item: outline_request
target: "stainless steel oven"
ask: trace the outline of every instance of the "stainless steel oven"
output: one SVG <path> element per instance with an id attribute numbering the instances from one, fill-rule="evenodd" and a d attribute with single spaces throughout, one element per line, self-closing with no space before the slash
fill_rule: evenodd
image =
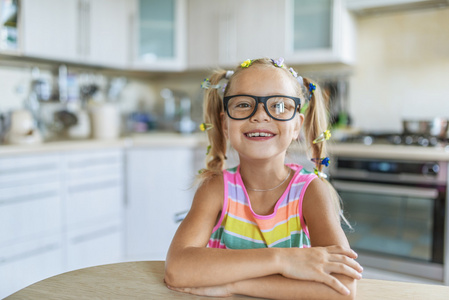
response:
<path id="1" fill-rule="evenodd" d="M 445 210 L 447 195 L 447 162 L 435 161 L 415 161 L 362 158 L 338 157 L 333 159 L 333 166 L 330 170 L 331 180 L 341 197 L 345 215 L 353 229 L 346 226 L 345 230 L 351 246 L 359 253 L 359 260 L 364 265 L 392 271 L 405 273 L 442 281 L 444 274 L 444 246 Z"/>

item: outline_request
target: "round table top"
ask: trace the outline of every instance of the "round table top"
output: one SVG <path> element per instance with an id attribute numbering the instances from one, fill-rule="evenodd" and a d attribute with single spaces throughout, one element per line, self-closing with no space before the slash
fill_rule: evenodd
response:
<path id="1" fill-rule="evenodd" d="M 54 276 L 31 285 L 11 295 L 5 299 L 9 300 L 16 299 L 61 299 L 102 298 L 111 299 L 124 298 L 137 299 L 141 298 L 150 299 L 204 299 L 206 298 L 168 290 L 163 281 L 164 273 L 164 261 L 139 261 L 97 266 L 73 271 Z M 363 279 L 358 282 L 356 299 L 362 300 L 369 299 L 420 299 L 445 300 L 449 299 L 449 286 L 442 286 L 367 279 Z M 243 296 L 234 296 L 229 299 L 257 299 Z"/>

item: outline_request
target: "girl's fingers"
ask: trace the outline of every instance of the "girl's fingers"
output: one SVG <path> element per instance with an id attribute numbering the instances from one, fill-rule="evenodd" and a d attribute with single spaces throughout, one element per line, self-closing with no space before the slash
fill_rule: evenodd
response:
<path id="1" fill-rule="evenodd" d="M 347 256 L 351 258 L 355 259 L 358 257 L 357 253 L 353 250 L 349 248 L 340 246 L 329 246 L 328 249 L 329 253 L 334 254 L 346 255 Z"/>
<path id="2" fill-rule="evenodd" d="M 331 263 L 327 266 L 326 271 L 329 273 L 333 273 L 345 275 L 352 278 L 357 280 L 362 278 L 362 277 L 361 273 L 357 271 L 353 268 L 347 265 L 339 263 Z"/>
<path id="3" fill-rule="evenodd" d="M 363 267 L 356 261 L 355 260 L 344 255 L 334 255 L 328 260 L 331 262 L 337 262 L 345 264 L 350 267 L 361 273 L 363 271 Z"/>
<path id="4" fill-rule="evenodd" d="M 326 275 L 325 280 L 322 282 L 327 285 L 331 288 L 335 290 L 339 293 L 343 295 L 348 295 L 350 294 L 350 290 L 341 283 L 338 279 L 331 275 Z"/>

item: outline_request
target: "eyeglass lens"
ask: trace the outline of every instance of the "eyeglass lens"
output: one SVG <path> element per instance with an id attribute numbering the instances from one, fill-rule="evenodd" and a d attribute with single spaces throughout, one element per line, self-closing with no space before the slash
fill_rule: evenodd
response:
<path id="1" fill-rule="evenodd" d="M 287 120 L 293 117 L 296 107 L 295 102 L 293 99 L 281 97 L 272 97 L 267 100 L 266 105 L 266 109 L 271 117 L 283 120 Z M 246 96 L 238 96 L 230 99 L 228 103 L 228 111 L 231 117 L 238 119 L 243 119 L 249 117 L 257 107 L 256 108 L 257 102 L 254 98 Z"/>

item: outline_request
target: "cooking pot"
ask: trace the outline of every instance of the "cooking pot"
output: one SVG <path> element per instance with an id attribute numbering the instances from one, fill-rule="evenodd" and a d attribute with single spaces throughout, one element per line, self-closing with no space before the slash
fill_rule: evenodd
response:
<path id="1" fill-rule="evenodd" d="M 448 120 L 443 118 L 435 118 L 431 120 L 402 120 L 403 128 L 403 134 L 413 134 L 420 135 L 433 136 L 441 138 L 446 138 L 448 130 Z"/>

